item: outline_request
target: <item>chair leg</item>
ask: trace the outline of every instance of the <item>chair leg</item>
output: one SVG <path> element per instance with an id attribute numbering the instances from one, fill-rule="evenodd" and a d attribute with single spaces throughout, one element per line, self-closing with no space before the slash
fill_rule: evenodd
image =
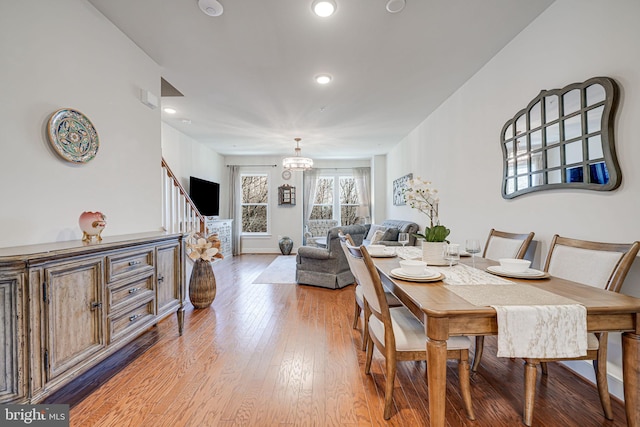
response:
<path id="1" fill-rule="evenodd" d="M 474 358 L 472 367 L 471 371 L 476 372 L 479 366 L 482 356 L 483 352 L 484 336 L 476 336 Z"/>
<path id="2" fill-rule="evenodd" d="M 523 423 L 528 426 L 531 426 L 532 422 L 534 405 L 536 388 L 537 367 L 537 363 L 533 362 L 529 360 L 525 360 L 524 373 L 524 381 L 525 385 L 524 402 Z"/>
<path id="3" fill-rule="evenodd" d="M 471 396 L 470 377 L 469 354 L 467 350 L 461 350 L 460 354 L 458 366 L 461 393 L 467 417 L 471 420 L 475 420 L 475 414 L 474 414 Z"/>
<path id="4" fill-rule="evenodd" d="M 368 333 L 367 335 L 363 337 L 363 341 L 365 341 L 366 353 L 365 374 L 369 375 L 372 361 L 373 351 L 373 346 L 374 348 L 373 342 Z M 365 320 L 365 326 L 367 322 Z"/>
<path id="5" fill-rule="evenodd" d="M 353 329 L 357 329 L 358 324 L 361 312 L 361 309 L 356 300 L 354 298 L 354 317 L 352 327 Z"/>
<path id="6" fill-rule="evenodd" d="M 364 307 L 363 312 L 364 310 L 363 323 L 363 329 L 362 334 L 363 338 L 362 343 L 361 350 L 364 351 L 367 349 L 369 335 L 369 327 L 368 320 L 371 314 L 370 308 L 369 307 L 366 301 L 364 303 Z"/>
<path id="7" fill-rule="evenodd" d="M 396 365 L 396 361 L 388 357 L 385 357 L 386 371 L 385 396 L 385 403 L 383 416 L 386 421 L 391 417 L 392 406 L 393 400 L 393 389 L 396 373 L 397 366 Z"/>
<path id="8" fill-rule="evenodd" d="M 548 375 L 548 366 L 547 362 L 542 362 L 540 363 L 541 367 L 541 370 L 543 375 Z"/>
<path id="9" fill-rule="evenodd" d="M 596 375 L 596 381 L 600 399 L 604 413 L 606 419 L 612 420 L 613 418 L 610 395 L 609 393 L 608 386 L 606 363 L 606 359 L 603 360 L 603 363 L 599 363 L 598 359 L 593 361 L 594 368 Z"/>

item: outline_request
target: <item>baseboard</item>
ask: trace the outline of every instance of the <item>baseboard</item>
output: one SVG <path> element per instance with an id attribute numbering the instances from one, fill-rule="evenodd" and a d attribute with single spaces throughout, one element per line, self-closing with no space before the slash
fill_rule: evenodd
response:
<path id="1" fill-rule="evenodd" d="M 568 368 L 584 378 L 595 385 L 596 383 L 595 372 L 591 361 L 569 361 L 561 363 Z M 608 373 L 607 377 L 608 379 L 608 386 L 610 394 L 624 403 L 623 379 Z"/>

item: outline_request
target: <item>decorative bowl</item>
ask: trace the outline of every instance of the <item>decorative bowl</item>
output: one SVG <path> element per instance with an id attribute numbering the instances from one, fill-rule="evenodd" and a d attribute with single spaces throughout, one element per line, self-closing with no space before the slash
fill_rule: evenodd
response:
<path id="1" fill-rule="evenodd" d="M 521 259 L 503 258 L 499 260 L 502 270 L 513 273 L 521 273 L 526 271 L 529 267 L 531 263 L 530 261 Z"/>
<path id="2" fill-rule="evenodd" d="M 416 260 L 401 260 L 399 263 L 402 270 L 405 274 L 410 275 L 419 275 L 424 273 L 427 266 L 427 262 Z"/>

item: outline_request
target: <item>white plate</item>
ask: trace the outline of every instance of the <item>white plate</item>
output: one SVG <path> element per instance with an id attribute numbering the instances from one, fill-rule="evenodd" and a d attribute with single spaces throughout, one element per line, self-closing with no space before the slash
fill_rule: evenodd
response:
<path id="1" fill-rule="evenodd" d="M 401 268 L 396 268 L 390 271 L 395 276 L 400 278 L 415 279 L 427 279 L 437 277 L 440 273 L 436 272 L 432 270 L 426 269 L 423 274 L 413 275 L 405 273 Z"/>
<path id="2" fill-rule="evenodd" d="M 516 278 L 542 278 L 549 277 L 549 274 L 545 272 L 529 268 L 523 272 L 513 272 L 505 270 L 500 266 L 487 266 L 487 271 L 498 275 Z"/>
<path id="3" fill-rule="evenodd" d="M 418 282 L 434 282 L 442 280 L 446 277 L 440 273 L 435 273 L 434 275 L 414 276 L 407 276 L 403 274 L 401 268 L 398 268 L 391 271 L 390 274 L 391 277 L 407 281 Z M 400 272 L 401 275 L 396 275 L 395 272 Z"/>

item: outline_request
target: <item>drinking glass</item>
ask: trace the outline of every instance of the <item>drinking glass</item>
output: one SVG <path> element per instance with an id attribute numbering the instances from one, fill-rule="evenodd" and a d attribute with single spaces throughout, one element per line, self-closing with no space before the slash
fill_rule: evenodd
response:
<path id="1" fill-rule="evenodd" d="M 453 262 L 460 260 L 460 253 L 458 244 L 445 244 L 443 247 L 443 259 L 449 262 L 449 267 L 452 268 Z"/>
<path id="2" fill-rule="evenodd" d="M 474 269 L 475 267 L 475 255 L 481 251 L 480 245 L 480 241 L 477 239 L 467 239 L 465 243 L 465 250 L 472 255 L 472 263 Z"/>
<path id="3" fill-rule="evenodd" d="M 399 233 L 398 236 L 398 241 L 401 245 L 402 243 L 402 252 L 404 256 L 404 250 L 405 246 L 409 241 L 409 233 Z"/>

